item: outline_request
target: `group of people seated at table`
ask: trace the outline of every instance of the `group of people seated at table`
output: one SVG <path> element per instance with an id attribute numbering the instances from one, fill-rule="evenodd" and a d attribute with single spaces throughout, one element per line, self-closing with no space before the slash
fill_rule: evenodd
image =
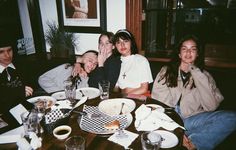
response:
<path id="1" fill-rule="evenodd" d="M 149 90 L 149 84 L 153 82 L 152 75 L 148 60 L 143 56 L 139 54 L 134 36 L 127 29 L 117 30 L 116 34 L 109 32 L 102 33 L 99 38 L 98 42 L 98 53 L 90 50 L 77 58 L 76 63 L 72 65 L 66 64 L 61 65 L 45 73 L 39 77 L 39 84 L 46 92 L 51 93 L 63 89 L 62 81 L 68 78 L 78 76 L 82 79 L 84 78 L 85 84 L 80 86 L 97 87 L 100 80 L 109 80 L 111 84 L 111 89 L 119 89 L 122 93 L 143 94 L 151 90 L 151 98 L 155 99 L 173 108 L 181 117 L 184 123 L 186 130 L 183 139 L 183 146 L 190 150 L 198 149 L 199 150 L 209 150 L 213 149 L 231 134 L 235 134 L 236 126 L 236 112 L 228 110 L 216 110 L 224 98 L 218 88 L 213 78 L 204 68 L 204 54 L 200 43 L 197 37 L 193 35 L 184 36 L 177 45 L 170 62 L 160 70 L 155 79 L 153 84 L 153 88 Z M 11 60 L 8 60 L 10 53 L 12 56 L 11 47 L 12 46 L 8 45 L 0 48 L 0 91 L 13 91 L 16 87 L 10 84 L 12 82 L 6 78 L 4 71 L 8 66 L 12 66 Z M 17 100 L 21 99 L 24 100 L 27 96 L 32 95 L 32 89 L 24 84 L 19 84 L 22 88 L 21 95 Z M 2 103 L 17 102 L 15 98 L 7 97 L 6 92 L 1 92 L 0 96 L 4 95 L 9 101 L 3 99 Z"/>

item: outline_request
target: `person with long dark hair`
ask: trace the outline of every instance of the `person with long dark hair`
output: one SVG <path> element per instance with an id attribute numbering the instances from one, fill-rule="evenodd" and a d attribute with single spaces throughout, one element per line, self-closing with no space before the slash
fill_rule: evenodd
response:
<path id="1" fill-rule="evenodd" d="M 139 54 L 138 55 L 138 50 L 135 39 L 132 33 L 125 29 L 121 29 L 116 32 L 113 42 L 114 42 L 115 48 L 120 54 L 120 58 L 122 62 L 119 77 L 115 87 L 117 87 L 121 89 L 122 93 L 127 94 L 145 94 L 148 92 L 149 88 L 149 84 L 153 82 L 152 74 L 148 60 L 143 56 Z"/>
<path id="2" fill-rule="evenodd" d="M 189 149 L 209 150 L 213 149 L 228 136 L 236 130 L 236 111 L 230 111 L 216 110 L 224 98 L 216 85 L 216 83 L 211 75 L 204 68 L 204 54 L 197 37 L 193 35 L 186 35 L 181 39 L 173 56 L 173 57 L 167 66 L 163 66 L 159 73 L 158 73 L 154 82 L 151 97 L 158 100 L 175 109 L 182 118 L 186 129 L 183 141 L 183 145 Z"/>

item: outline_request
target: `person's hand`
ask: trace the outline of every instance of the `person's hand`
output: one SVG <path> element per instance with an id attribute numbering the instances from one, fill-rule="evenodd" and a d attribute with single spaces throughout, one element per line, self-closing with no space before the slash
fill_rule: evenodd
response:
<path id="1" fill-rule="evenodd" d="M 84 78 L 88 76 L 87 72 L 82 68 L 81 67 L 79 74 L 80 77 L 84 77 Z"/>
<path id="2" fill-rule="evenodd" d="M 82 68 L 80 63 L 75 63 L 72 71 L 72 76 L 74 77 L 78 75 L 79 75 L 80 71 L 81 73 Z"/>
<path id="3" fill-rule="evenodd" d="M 183 146 L 187 148 L 189 150 L 193 150 L 197 148 L 195 146 L 188 137 L 184 134 L 183 139 Z"/>
<path id="4" fill-rule="evenodd" d="M 31 87 L 27 86 L 25 86 L 25 96 L 28 97 L 28 96 L 32 96 L 33 92 L 33 89 Z"/>
<path id="5" fill-rule="evenodd" d="M 109 55 L 108 51 L 104 48 L 103 48 L 99 50 L 98 59 L 98 66 L 101 67 L 105 64 L 104 63 L 109 56 Z"/>

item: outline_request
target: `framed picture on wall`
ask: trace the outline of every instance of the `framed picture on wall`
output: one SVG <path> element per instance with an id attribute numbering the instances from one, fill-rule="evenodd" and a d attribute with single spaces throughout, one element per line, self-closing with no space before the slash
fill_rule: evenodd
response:
<path id="1" fill-rule="evenodd" d="M 106 0 L 57 0 L 57 4 L 58 18 L 60 27 L 63 27 L 65 31 L 71 32 L 86 33 L 101 33 L 101 32 L 106 30 Z"/>

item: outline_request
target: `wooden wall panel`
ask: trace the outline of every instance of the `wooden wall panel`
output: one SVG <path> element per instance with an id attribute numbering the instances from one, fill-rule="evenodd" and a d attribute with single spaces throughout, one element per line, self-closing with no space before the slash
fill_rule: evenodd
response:
<path id="1" fill-rule="evenodd" d="M 142 0 L 126 0 L 126 28 L 131 32 L 132 32 L 135 37 L 139 51 L 140 54 L 144 54 L 143 53 L 141 49 L 142 37 L 141 32 L 142 34 Z"/>

